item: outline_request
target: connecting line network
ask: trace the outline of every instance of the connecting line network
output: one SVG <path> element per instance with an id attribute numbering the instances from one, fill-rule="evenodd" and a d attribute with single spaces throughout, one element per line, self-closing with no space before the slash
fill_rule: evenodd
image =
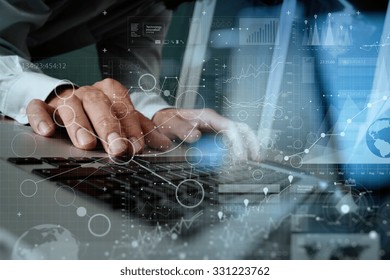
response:
<path id="1" fill-rule="evenodd" d="M 376 101 L 371 103 L 367 103 L 367 105 L 360 111 L 356 114 L 350 118 L 347 119 L 346 124 L 343 130 L 339 133 L 321 133 L 319 138 L 311 144 L 311 146 L 307 148 L 300 152 L 293 154 L 284 156 L 284 160 L 287 161 L 291 158 L 295 156 L 298 156 L 304 154 L 308 154 L 313 147 L 322 139 L 326 137 L 337 136 L 345 137 L 349 126 L 353 123 L 353 120 L 363 113 L 365 111 L 372 108 L 375 105 L 386 102 L 388 100 L 388 96 L 384 95 L 382 98 Z"/>

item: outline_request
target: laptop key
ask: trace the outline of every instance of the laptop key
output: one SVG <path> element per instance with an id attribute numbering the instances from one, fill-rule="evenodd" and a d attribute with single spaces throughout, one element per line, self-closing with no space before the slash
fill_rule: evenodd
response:
<path id="1" fill-rule="evenodd" d="M 135 185 L 139 186 L 150 185 L 153 183 L 151 180 L 145 179 L 141 177 L 138 177 L 134 175 L 132 176 L 114 176 L 113 179 L 124 184 L 129 184 L 130 186 Z"/>
<path id="2" fill-rule="evenodd" d="M 160 181 L 159 182 L 163 179 L 154 176 L 150 174 L 147 174 L 143 173 L 141 174 L 137 174 L 132 177 L 135 178 L 136 178 L 145 182 L 149 184 L 152 184 L 154 182 Z"/>
<path id="3" fill-rule="evenodd" d="M 182 165 L 181 164 L 169 163 L 165 163 L 167 164 L 162 165 L 166 168 L 171 171 L 178 170 L 182 170 L 184 169 Z"/>
<path id="4" fill-rule="evenodd" d="M 78 163 L 71 161 L 71 159 L 69 159 L 62 157 L 42 157 L 41 160 L 43 160 L 45 162 L 58 168 L 72 168 L 79 167 L 82 166 Z"/>
<path id="5" fill-rule="evenodd" d="M 109 165 L 107 166 L 103 166 L 98 169 L 100 169 L 110 173 L 116 176 L 125 176 L 129 175 L 136 174 L 136 171 L 132 169 L 114 165 Z"/>
<path id="6" fill-rule="evenodd" d="M 112 192 L 115 190 L 120 190 L 122 185 L 120 182 L 116 181 L 111 178 L 95 178 L 93 179 L 85 180 L 86 183 L 103 192 Z"/>
<path id="7" fill-rule="evenodd" d="M 85 167 L 83 168 L 63 168 L 41 169 L 33 169 L 33 173 L 40 176 L 48 179 L 52 181 L 57 181 L 69 179 L 82 179 L 100 177 L 109 177 L 111 174 L 106 171 L 102 170 L 91 167 Z"/>
<path id="8" fill-rule="evenodd" d="M 185 162 L 181 163 L 175 163 L 175 167 L 176 165 L 177 167 L 182 169 L 183 170 L 190 170 L 192 167 L 189 163 Z"/>
<path id="9" fill-rule="evenodd" d="M 43 161 L 39 159 L 32 157 L 26 157 L 22 158 L 16 157 L 10 157 L 12 158 L 8 158 L 8 161 L 15 164 L 20 165 L 29 165 L 38 164 L 42 164 Z"/>
<path id="10" fill-rule="evenodd" d="M 133 159 L 135 160 L 142 163 L 160 164 L 173 163 L 177 163 L 186 162 L 186 157 L 184 156 L 166 156 L 162 157 L 144 156 L 137 156 Z"/>
<path id="11" fill-rule="evenodd" d="M 85 157 L 70 157 L 69 160 L 76 163 L 89 163 L 96 162 L 97 160 L 93 158 Z"/>
<path id="12" fill-rule="evenodd" d="M 54 163 L 65 162 L 69 162 L 70 160 L 66 158 L 62 157 L 42 157 L 41 160 L 45 162 L 50 164 Z"/>
<path id="13" fill-rule="evenodd" d="M 81 164 L 73 162 L 60 162 L 56 163 L 52 163 L 50 164 L 58 168 L 74 168 L 81 167 Z"/>
<path id="14" fill-rule="evenodd" d="M 192 173 L 191 171 L 187 170 L 180 170 L 182 171 L 177 171 L 169 172 L 175 175 L 180 176 L 185 179 L 195 179 L 199 177 L 200 176 L 196 176 L 198 175 Z"/>
<path id="15" fill-rule="evenodd" d="M 168 172 L 169 170 L 169 168 L 163 165 L 159 164 L 152 164 L 146 167 L 150 168 L 149 169 L 155 172 Z"/>
<path id="16" fill-rule="evenodd" d="M 206 177 L 210 176 L 210 173 L 204 171 L 199 169 L 195 169 L 190 171 L 186 171 L 184 172 L 188 172 L 195 176 L 200 177 Z"/>

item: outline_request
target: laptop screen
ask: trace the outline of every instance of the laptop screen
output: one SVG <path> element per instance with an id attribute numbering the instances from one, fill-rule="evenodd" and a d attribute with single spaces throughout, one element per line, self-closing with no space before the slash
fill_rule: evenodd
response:
<path id="1" fill-rule="evenodd" d="M 387 163 L 390 156 L 389 133 L 389 112 L 382 109 L 388 106 L 389 85 L 388 74 L 388 52 L 389 30 L 384 29 L 385 11 L 372 13 L 356 11 L 348 16 L 337 14 L 331 16 L 325 15 L 322 20 L 326 27 L 329 47 L 316 49 L 316 54 L 320 59 L 319 72 L 322 79 L 321 83 L 328 106 L 327 113 L 332 121 L 329 134 L 332 141 L 337 142 L 337 152 L 342 163 Z M 324 155 L 322 160 L 332 161 Z M 327 154 L 331 154 L 332 150 L 327 149 Z M 335 31 L 333 27 L 338 27 Z"/>
<path id="2" fill-rule="evenodd" d="M 214 89 L 214 105 L 227 117 L 248 124 L 257 131 L 263 158 L 273 161 L 287 164 L 297 168 L 304 164 L 331 163 L 387 163 L 390 155 L 388 107 L 389 83 L 389 64 L 386 53 L 389 31 L 383 29 L 386 12 L 385 8 L 374 12 L 361 10 L 345 1 L 336 1 L 339 5 L 313 10 L 308 3 L 299 2 L 295 11 L 291 1 L 284 1 L 284 4 L 276 6 L 249 6 L 241 5 L 234 17 L 219 17 L 218 12 L 222 8 L 217 5 L 214 19 L 222 28 L 216 28 L 217 24 L 213 24 L 210 39 L 208 60 L 206 60 L 205 72 L 210 71 L 211 65 L 216 79 Z M 285 18 L 291 18 L 291 31 L 287 32 L 289 21 Z M 279 30 L 282 26 L 288 36 Z"/>

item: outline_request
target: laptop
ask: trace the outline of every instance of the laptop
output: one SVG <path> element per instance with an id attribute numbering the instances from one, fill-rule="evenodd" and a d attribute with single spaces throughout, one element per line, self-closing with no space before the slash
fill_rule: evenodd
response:
<path id="1" fill-rule="evenodd" d="M 22 126 L 4 118 L 0 122 L 1 136 L 0 187 L 0 257 L 6 259 L 282 259 L 351 258 L 374 259 L 386 256 L 386 244 L 381 244 L 382 231 L 375 225 L 369 225 L 374 219 L 370 216 L 379 213 L 384 220 L 389 209 L 378 204 L 371 191 L 363 192 L 353 180 L 345 180 L 343 170 L 317 165 L 304 166 L 301 161 L 295 162 L 283 155 L 279 162 L 274 160 L 280 158 L 280 150 L 271 148 L 268 141 L 261 144 L 267 152 L 264 162 L 243 162 L 232 165 L 224 163 L 220 140 L 213 135 L 205 137 L 192 147 L 180 143 L 171 152 L 158 155 L 154 152 L 134 157 L 111 158 L 99 151 L 83 151 L 71 146 L 68 139 L 61 137 L 61 131 L 53 138 L 44 138 L 33 133 L 30 127 Z M 296 1 L 285 1 L 280 12 L 293 11 Z M 280 69 L 271 73 L 267 79 L 282 83 Z M 277 63 L 278 56 L 271 60 L 271 65 Z M 273 119 L 265 121 L 273 126 Z M 282 56 L 282 63 L 286 63 L 286 58 Z M 283 33 L 279 38 L 283 44 Z M 267 89 L 272 87 L 268 82 Z"/>

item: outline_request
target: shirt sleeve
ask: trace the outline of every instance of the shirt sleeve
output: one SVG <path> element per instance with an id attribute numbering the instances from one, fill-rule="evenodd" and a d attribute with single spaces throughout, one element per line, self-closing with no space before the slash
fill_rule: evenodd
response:
<path id="1" fill-rule="evenodd" d="M 28 124 L 28 119 L 26 113 L 26 108 L 29 102 L 33 99 L 38 99 L 45 100 L 56 87 L 61 85 L 70 84 L 68 81 L 60 80 L 45 75 L 30 62 L 18 56 L 0 56 L 0 111 L 5 115 L 14 119 L 23 124 Z"/>
<path id="2" fill-rule="evenodd" d="M 30 56 L 26 44 L 28 32 L 44 24 L 50 14 L 50 10 L 40 0 L 32 0 L 28 5 L 23 1 L 0 1 L 0 104 L 0 109 L 1 113 L 14 119 L 23 124 L 28 124 L 28 119 L 26 113 L 27 104 L 33 99 L 38 99 L 45 100 L 55 87 L 65 84 L 69 84 L 69 82 L 58 80 L 50 77 L 42 73 L 34 64 L 30 62 Z"/>
<path id="3" fill-rule="evenodd" d="M 135 108 L 148 118 L 152 119 L 155 114 L 156 113 L 161 110 L 171 108 L 173 107 L 167 104 L 158 94 L 152 93 L 147 95 L 143 92 L 137 91 L 138 92 L 133 92 L 130 96 L 132 101 Z"/>

